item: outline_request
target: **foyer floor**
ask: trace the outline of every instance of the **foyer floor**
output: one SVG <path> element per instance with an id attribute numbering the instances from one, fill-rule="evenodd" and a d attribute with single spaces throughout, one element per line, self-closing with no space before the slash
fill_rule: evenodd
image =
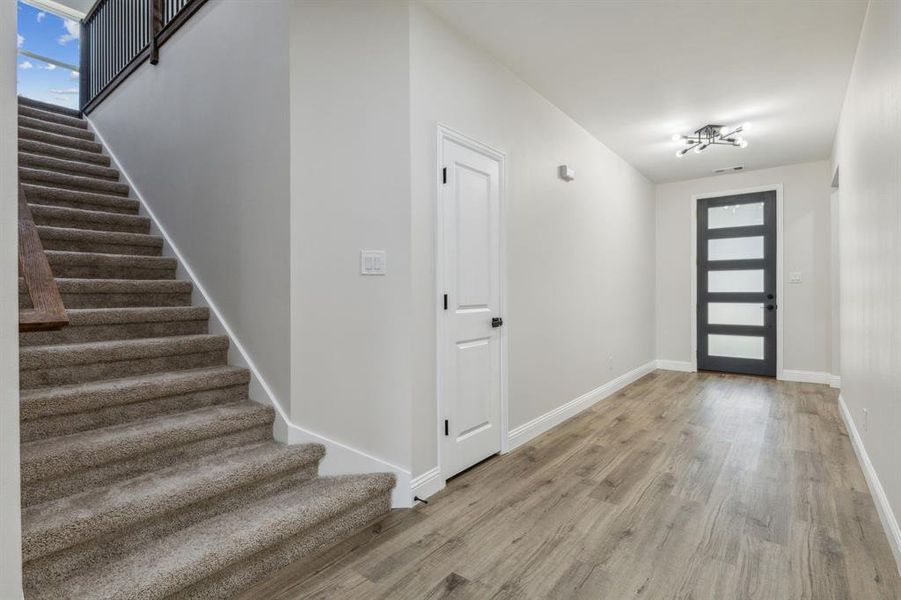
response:
<path id="1" fill-rule="evenodd" d="M 334 598 L 399 599 L 441 598 L 670 599 L 901 599 L 901 578 L 837 408 L 837 393 L 827 387 L 740 376 L 657 371 L 512 453 L 487 461 L 453 480 L 425 506 L 398 512 L 314 562 L 293 564 L 245 593 L 241 600 Z"/>

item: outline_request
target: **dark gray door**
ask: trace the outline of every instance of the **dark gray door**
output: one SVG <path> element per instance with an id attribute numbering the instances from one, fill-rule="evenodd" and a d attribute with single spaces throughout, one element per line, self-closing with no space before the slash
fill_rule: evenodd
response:
<path id="1" fill-rule="evenodd" d="M 697 286 L 698 369 L 772 376 L 776 376 L 776 191 L 769 191 L 699 200 L 697 215 Z"/>

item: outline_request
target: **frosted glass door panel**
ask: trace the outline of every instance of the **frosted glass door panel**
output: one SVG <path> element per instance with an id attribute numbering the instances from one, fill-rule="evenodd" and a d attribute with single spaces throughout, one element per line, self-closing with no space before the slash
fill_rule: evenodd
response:
<path id="1" fill-rule="evenodd" d="M 756 226 L 764 224 L 764 203 L 756 203 L 722 206 L 714 206 L 708 208 L 708 229 L 715 229 L 733 227 Z"/>
<path id="2" fill-rule="evenodd" d="M 708 334 L 708 355 L 713 356 L 764 360 L 764 337 L 714 334 Z"/>
<path id="3" fill-rule="evenodd" d="M 761 303 L 716 303 L 712 302 L 708 304 L 708 324 L 721 325 L 764 326 L 764 305 Z"/>
<path id="4" fill-rule="evenodd" d="M 764 292 L 764 272 L 761 268 L 760 270 L 732 270 L 708 271 L 708 292 L 713 293 L 731 293 Z"/>
<path id="5" fill-rule="evenodd" d="M 764 258 L 764 239 L 762 235 L 755 237 L 725 238 L 708 240 L 708 260 L 713 261 L 732 260 L 760 259 Z"/>

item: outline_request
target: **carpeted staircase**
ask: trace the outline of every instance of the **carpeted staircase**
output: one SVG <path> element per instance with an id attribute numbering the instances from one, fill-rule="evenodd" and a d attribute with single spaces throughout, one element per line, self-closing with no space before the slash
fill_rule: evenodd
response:
<path id="1" fill-rule="evenodd" d="M 208 308 L 191 306 L 191 282 L 176 280 L 177 260 L 161 256 L 162 238 L 150 234 L 150 219 L 139 215 L 139 206 L 77 112 L 22 98 L 19 103 L 19 172 L 36 225 L 72 324 L 59 331 L 20 334 L 21 458 L 24 579 L 27 599 L 76 599 L 225 598 L 291 561 L 319 551 L 387 513 L 395 478 L 389 474 L 318 477 L 318 464 L 325 450 L 316 444 L 285 446 L 272 440 L 273 409 L 248 400 L 249 371 L 227 365 L 228 337 L 208 334 Z M 26 307 L 29 299 L 20 279 L 20 302 Z"/>

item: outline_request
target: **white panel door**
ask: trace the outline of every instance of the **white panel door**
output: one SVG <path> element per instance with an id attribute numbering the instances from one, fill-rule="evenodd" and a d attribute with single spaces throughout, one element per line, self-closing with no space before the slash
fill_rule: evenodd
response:
<path id="1" fill-rule="evenodd" d="M 443 276 L 446 309 L 442 310 L 443 328 L 441 355 L 442 409 L 444 420 L 442 459 L 442 473 L 447 478 L 501 450 L 501 387 L 500 192 L 501 165 L 498 158 L 475 150 L 443 137 L 442 156 L 445 169 L 439 207 L 442 230 Z"/>

